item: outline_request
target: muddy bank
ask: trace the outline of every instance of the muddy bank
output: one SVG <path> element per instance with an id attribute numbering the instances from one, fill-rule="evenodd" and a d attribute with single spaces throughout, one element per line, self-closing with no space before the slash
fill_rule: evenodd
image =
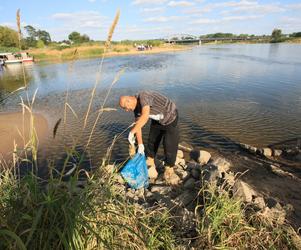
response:
<path id="1" fill-rule="evenodd" d="M 0 145 L 0 155 L 7 159 L 13 151 L 14 147 L 14 142 L 18 148 L 23 148 L 28 140 L 30 135 L 31 121 L 29 112 L 25 112 L 24 115 L 20 112 L 16 112 L 12 113 L 4 113 L 0 114 L 0 138 L 1 136 Z M 41 114 L 36 113 L 33 115 L 34 119 L 34 127 L 38 136 L 39 144 L 43 143 L 43 142 L 48 134 L 49 127 L 47 119 Z"/>

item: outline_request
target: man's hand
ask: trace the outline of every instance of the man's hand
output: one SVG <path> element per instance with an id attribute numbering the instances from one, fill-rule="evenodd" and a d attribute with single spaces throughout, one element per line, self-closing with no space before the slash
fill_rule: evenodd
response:
<path id="1" fill-rule="evenodd" d="M 144 151 L 145 149 L 143 144 L 139 144 L 138 147 L 138 153 L 140 154 L 144 154 Z"/>
<path id="2" fill-rule="evenodd" d="M 132 145 L 136 144 L 135 143 L 135 137 L 133 133 L 131 132 L 129 132 L 128 139 L 129 143 Z"/>

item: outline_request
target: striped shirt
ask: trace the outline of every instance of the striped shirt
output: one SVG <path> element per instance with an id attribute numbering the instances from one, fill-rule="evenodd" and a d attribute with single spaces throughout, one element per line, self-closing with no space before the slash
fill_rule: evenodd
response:
<path id="1" fill-rule="evenodd" d="M 175 103 L 165 96 L 157 92 L 151 91 L 142 91 L 135 95 L 137 99 L 137 105 L 134 111 L 135 116 L 136 118 L 140 116 L 142 111 L 143 106 L 150 106 L 150 113 L 149 118 L 156 120 L 162 125 L 167 125 L 173 122 L 177 116 L 177 111 Z"/>

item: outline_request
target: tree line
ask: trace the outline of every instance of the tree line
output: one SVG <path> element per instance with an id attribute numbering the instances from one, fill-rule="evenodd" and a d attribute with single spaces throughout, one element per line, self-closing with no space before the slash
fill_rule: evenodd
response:
<path id="1" fill-rule="evenodd" d="M 26 25 L 24 28 L 26 35 L 22 34 L 21 45 L 21 49 L 34 48 L 42 48 L 52 43 L 57 43 L 54 41 L 52 41 L 50 34 L 46 30 L 38 29 L 30 25 Z M 4 26 L 0 26 L 0 47 L 19 47 L 19 42 L 18 35 L 17 31 L 11 28 Z M 91 41 L 88 35 L 84 34 L 83 35 L 78 32 L 74 31 L 74 32 L 70 33 L 67 40 L 61 41 L 70 44 L 78 44 Z"/>
<path id="2" fill-rule="evenodd" d="M 52 41 L 50 34 L 45 30 L 37 29 L 30 25 L 24 26 L 27 36 L 22 36 L 21 43 L 21 49 L 34 48 L 42 48 L 52 43 L 57 43 L 57 42 Z M 0 47 L 5 47 L 10 48 L 15 47 L 19 47 L 18 32 L 8 27 L 4 26 L 0 26 Z M 283 34 L 281 29 L 274 29 L 269 37 L 271 42 L 282 42 L 288 39 L 301 37 L 301 32 L 297 32 L 286 35 Z M 76 31 L 72 31 L 68 36 L 68 40 L 63 40 L 62 42 L 68 45 L 71 44 L 79 44 L 92 41 L 87 34 L 81 34 Z M 243 34 L 237 35 L 230 33 L 220 33 L 208 34 L 199 37 L 202 38 L 214 38 L 229 37 L 227 38 L 236 37 L 253 37 L 256 35 Z M 153 46 L 154 46 L 160 43 L 160 40 L 150 40 L 146 43 L 154 43 Z M 133 41 L 125 40 L 124 43 L 133 43 Z"/>

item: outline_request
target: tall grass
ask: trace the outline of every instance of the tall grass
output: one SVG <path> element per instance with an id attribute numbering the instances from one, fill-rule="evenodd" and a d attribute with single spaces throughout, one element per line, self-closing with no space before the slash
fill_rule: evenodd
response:
<path id="1" fill-rule="evenodd" d="M 286 224 L 282 225 L 269 221 L 265 218 L 254 212 L 252 207 L 244 205 L 241 201 L 232 197 L 229 188 L 223 186 L 220 188 L 214 185 L 208 185 L 200 191 L 200 196 L 203 197 L 202 204 L 198 208 L 201 212 L 198 216 L 198 226 L 197 228 L 199 236 L 197 243 L 201 248 L 228 249 L 298 249 L 301 245 L 300 239 L 292 227 Z"/>

